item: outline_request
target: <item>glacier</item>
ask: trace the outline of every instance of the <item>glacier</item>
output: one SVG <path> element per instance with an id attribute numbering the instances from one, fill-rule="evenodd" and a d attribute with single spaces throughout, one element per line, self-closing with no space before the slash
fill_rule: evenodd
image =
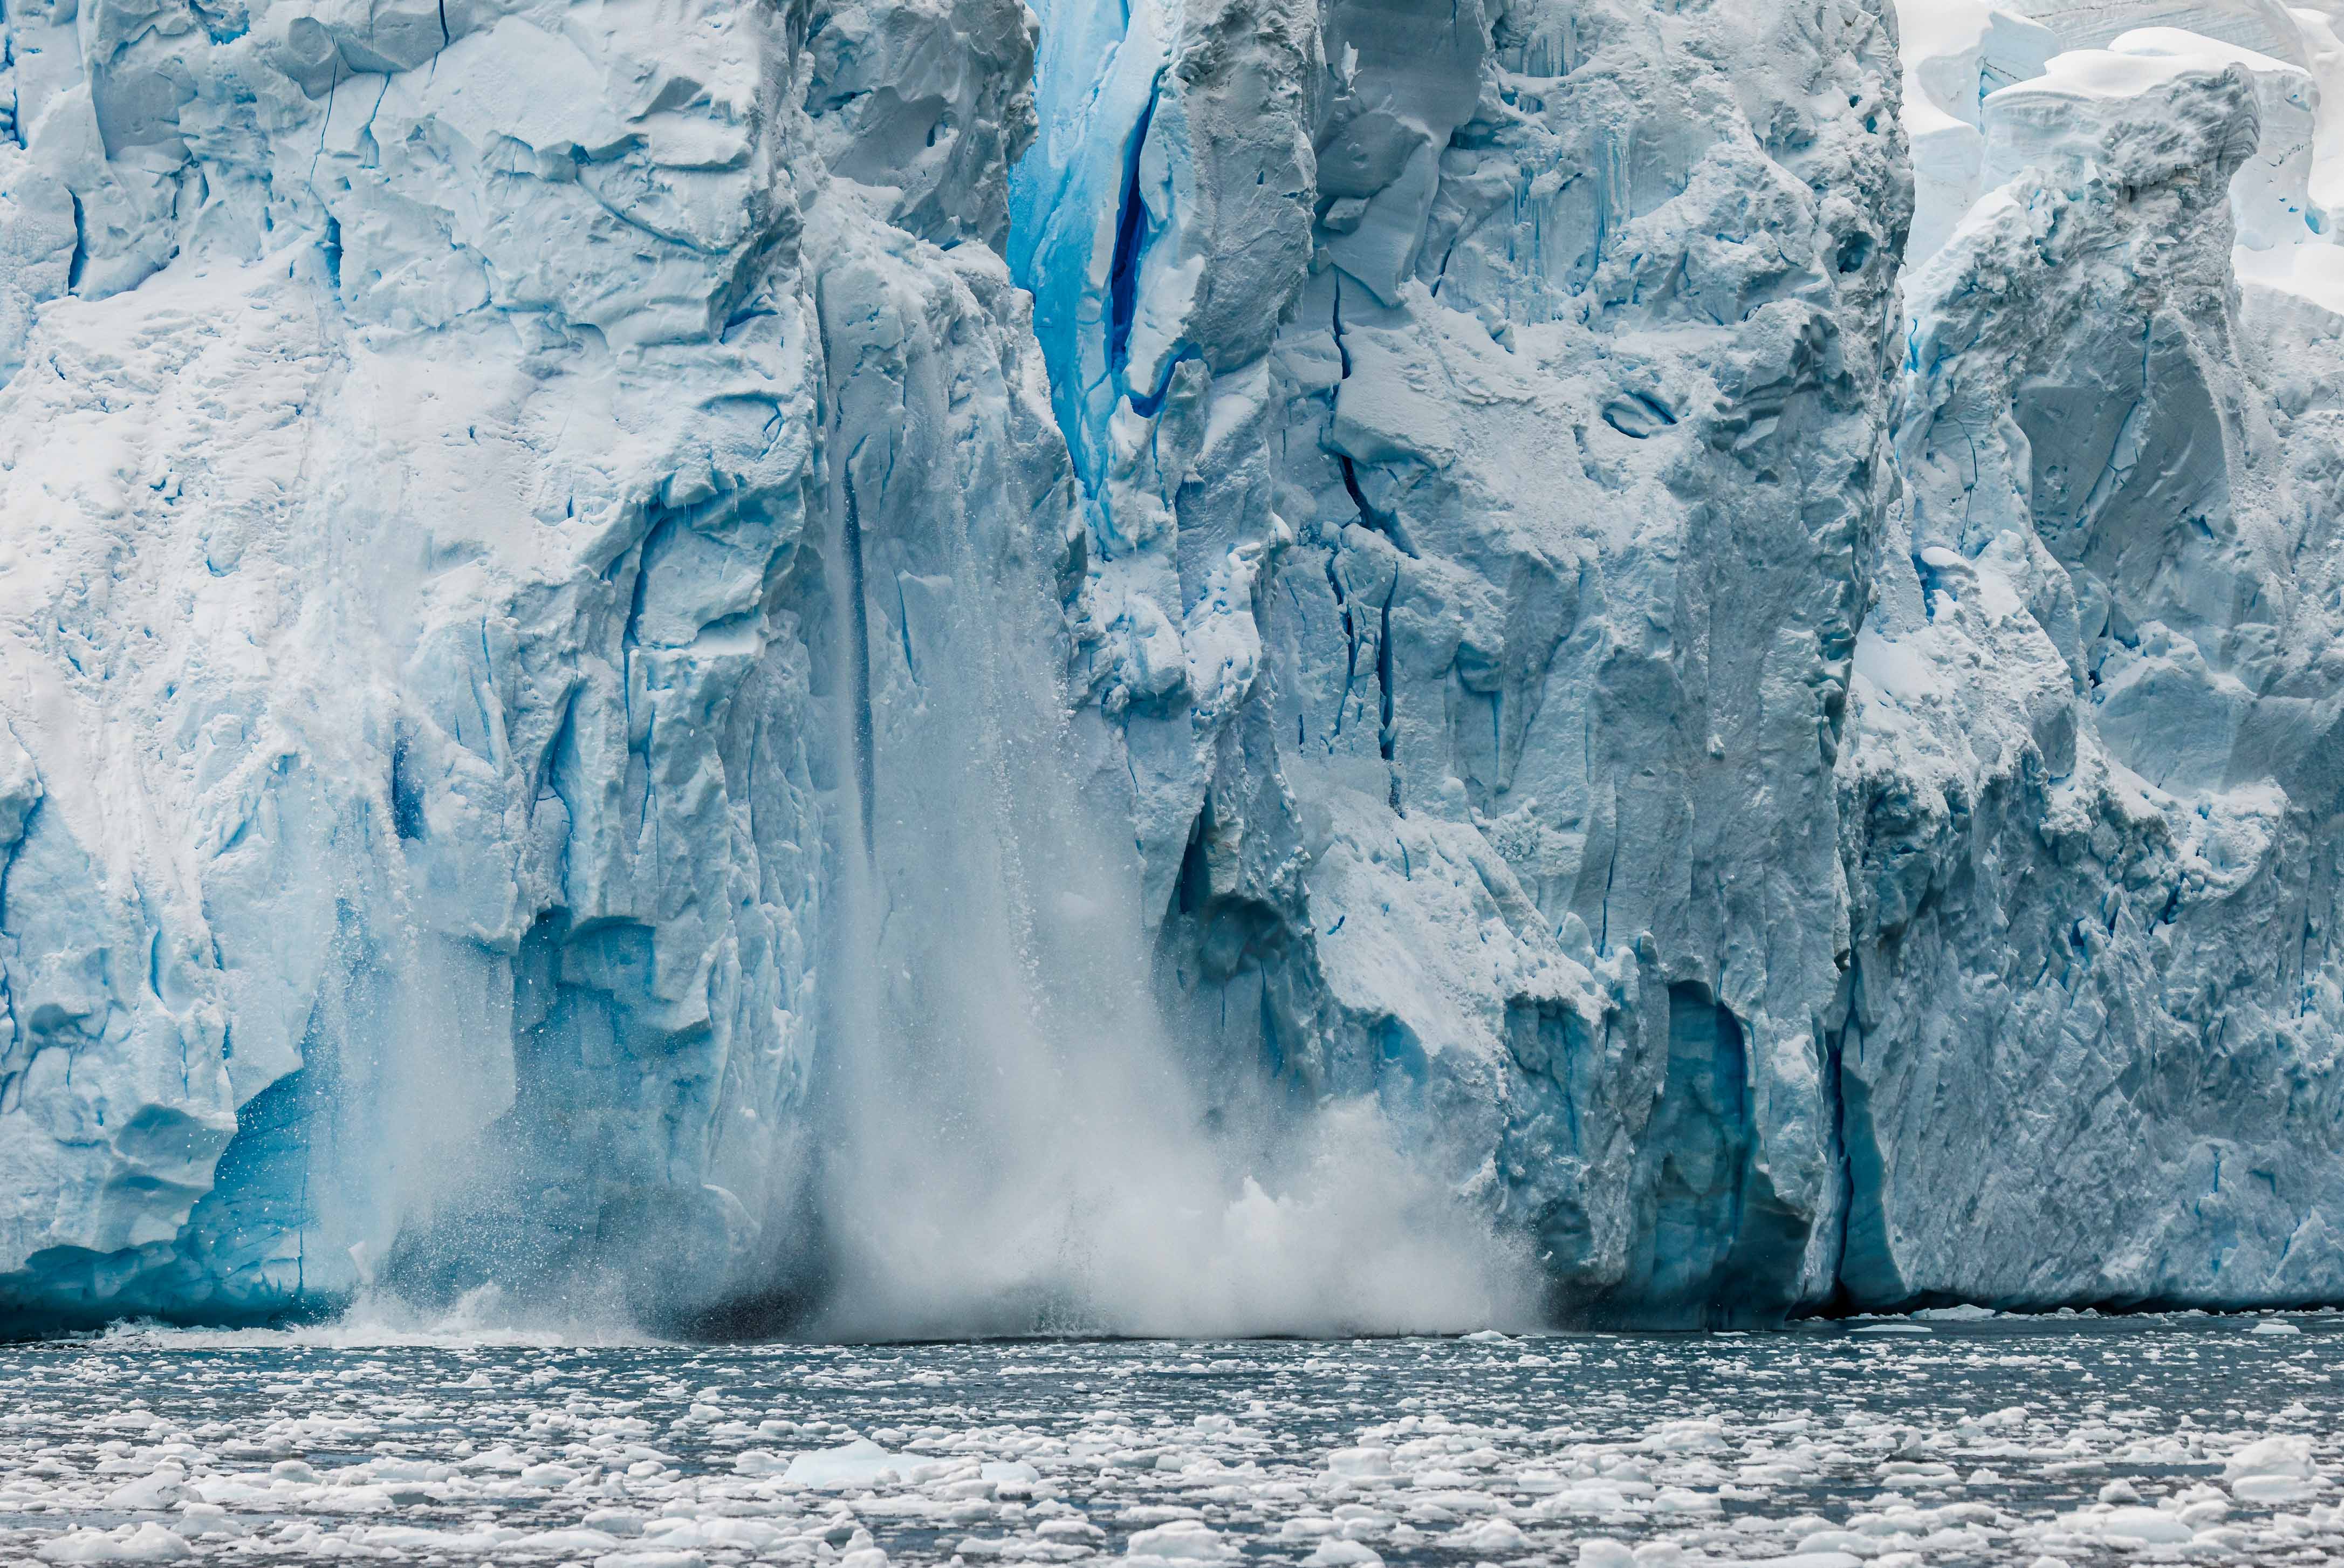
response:
<path id="1" fill-rule="evenodd" d="M 2235 0 L 15 0 L 0 39 L 0 1328 L 283 1319 L 377 1296 L 441 1305 L 491 1287 L 549 1315 L 693 1333 L 1300 1332 L 1537 1321 L 1711 1327 L 1930 1304 L 2239 1306 L 2344 1301 L 2344 970 L 2331 956 L 2344 730 L 2344 4 Z"/>

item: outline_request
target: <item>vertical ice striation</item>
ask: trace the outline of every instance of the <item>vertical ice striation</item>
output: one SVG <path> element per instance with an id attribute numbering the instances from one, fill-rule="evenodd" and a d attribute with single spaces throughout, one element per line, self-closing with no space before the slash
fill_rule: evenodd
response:
<path id="1" fill-rule="evenodd" d="M 1027 130 L 1028 28 L 1015 4 L 795 8 L 708 4 L 111 5 L 9 10 L 0 180 L 9 208 L 0 443 L 7 718 L 5 1052 L 0 1052 L 0 1298 L 45 1321 L 142 1310 L 233 1317 L 333 1302 L 372 1280 L 429 1297 L 490 1279 L 545 1291 L 609 1290 L 652 1316 L 789 1284 L 839 846 L 844 753 L 830 716 L 870 689 L 836 657 L 835 518 L 859 496 L 874 572 L 900 519 L 922 512 L 983 545 L 1063 554 L 1064 454 L 1040 410 L 1038 361 L 1000 258 L 1007 164 Z"/>
<path id="2" fill-rule="evenodd" d="M 1956 1296 L 2014 1303 L 2329 1300 L 2344 1283 L 2334 1126 L 2338 1116 L 2333 745 L 2344 691 L 2333 656 L 2339 273 L 2316 166 L 2319 15 L 2247 5 L 2037 7 L 2071 47 L 1983 102 L 1984 195 L 1905 286 L 1910 317 L 1894 423 L 1907 502 L 1893 511 L 1856 669 L 1856 748 L 1846 770 L 1857 935 L 1852 1003 L 1841 1047 L 1852 1187 L 1844 1280 L 1863 1301 Z"/>
<path id="3" fill-rule="evenodd" d="M 2326 12 L 2265 5 L 1909 6 L 1900 71 L 1888 19 L 1857 6 L 1686 16 L 1596 4 L 1426 12 L 1326 3 L 1303 43 L 1285 9 L 1071 7 L 1045 16 L 1038 144 L 1018 173 L 1011 258 L 1031 288 L 1088 508 L 1087 659 L 1102 713 L 1127 736 L 1139 849 L 1167 903 L 1158 967 L 1187 1033 L 1313 1097 L 1374 1092 L 1428 1162 L 1531 1231 L 1564 1310 L 1641 1320 L 1722 1321 L 1833 1303 L 2293 1300 L 2331 1296 L 2333 1043 L 2316 941 L 2335 882 L 2319 845 L 2326 673 L 2331 309 L 2343 307 L 2327 206 L 2339 49 Z M 1282 316 L 1267 355 L 1215 315 L 1232 283 Z M 1899 107 L 1921 170 L 1920 233 L 1907 248 Z M 1287 124 L 1313 149 L 1298 182 Z"/>
<path id="4" fill-rule="evenodd" d="M 560 1315 L 848 1332 L 1460 1326 L 1517 1310 L 1515 1250 L 1532 1252 L 1550 1313 L 1683 1325 L 1928 1300 L 2241 1302 L 2344 1297 L 2334 821 L 2344 377 L 2344 44 L 2326 0 L 53 0 L 0 19 L 0 1320 L 321 1310 L 370 1288 L 432 1302 L 493 1282 Z"/>
<path id="5" fill-rule="evenodd" d="M 1104 719 L 1121 731 L 1167 1003 L 1184 1037 L 1210 1041 L 1231 1081 L 1265 1070 L 1299 1102 L 1373 1095 L 1423 1162 L 1536 1237 L 1561 1300 L 1573 1309 L 1676 1320 L 1777 1314 L 1832 1289 L 1818 1230 L 1837 1202 L 1824 1040 L 1848 947 L 1834 770 L 1874 522 L 1886 492 L 1884 375 L 1906 202 L 1891 28 L 1865 4 L 1674 11 L 1615 3 L 1421 7 L 1332 0 L 1315 8 L 1272 5 L 1056 5 L 1044 15 L 1037 142 L 1015 181 L 1011 258 L 1028 287 L 1086 497 L 1089 560 L 1077 652 Z"/>

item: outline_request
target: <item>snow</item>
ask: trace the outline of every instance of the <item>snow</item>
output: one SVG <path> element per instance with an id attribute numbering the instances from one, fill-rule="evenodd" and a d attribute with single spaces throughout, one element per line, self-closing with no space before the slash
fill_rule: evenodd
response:
<path id="1" fill-rule="evenodd" d="M 2056 34 L 2026 17 L 2024 7 L 1998 6 L 1974 0 L 1896 0 L 1904 76 L 1901 118 L 1910 144 L 1915 188 L 1915 209 L 1904 255 L 1908 271 L 1939 250 L 1962 216 L 1984 194 L 1981 183 L 1984 138 L 1979 127 L 1983 99 L 2000 86 L 2038 76 L 2059 47 Z"/>
<path id="2" fill-rule="evenodd" d="M 2344 318 L 2344 246 L 2307 243 L 2289 247 L 2253 250 L 2242 248 L 2237 254 L 2237 272 L 2240 282 L 2299 296 L 2334 316 Z"/>

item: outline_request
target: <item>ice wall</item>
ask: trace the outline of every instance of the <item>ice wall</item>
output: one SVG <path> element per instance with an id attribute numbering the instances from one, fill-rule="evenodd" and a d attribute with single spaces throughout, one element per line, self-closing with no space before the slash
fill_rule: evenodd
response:
<path id="1" fill-rule="evenodd" d="M 0 92 L 9 313 L 0 315 L 1 660 L 7 722 L 5 1035 L 0 1035 L 0 1300 L 36 1320 L 147 1310 L 231 1317 L 334 1302 L 373 1280 L 431 1298 L 490 1277 L 524 1290 L 608 1291 L 613 1310 L 661 1314 L 793 1285 L 837 853 L 872 691 L 848 665 L 844 583 L 871 572 L 917 527 L 953 534 L 1050 602 L 1066 547 L 1066 474 L 1018 295 L 999 258 L 1007 164 L 1031 129 L 1026 15 L 1000 0 L 923 7 L 670 4 L 113 5 L 9 8 Z"/>
<path id="2" fill-rule="evenodd" d="M 1697 12 L 1597 4 L 1430 12 L 1327 3 L 1314 12 L 1167 5 L 1045 13 L 1037 143 L 1014 182 L 1012 236 L 1087 501 L 1086 661 L 1101 713 L 1128 735 L 1140 849 L 1167 901 L 1159 965 L 1176 1015 L 1308 1096 L 1376 1093 L 1434 1162 L 1532 1235 L 1566 1316 L 1723 1322 L 1834 1305 L 2302 1300 L 2335 1296 L 2334 1027 L 2326 1012 L 2328 642 L 2335 249 L 2327 207 L 2337 50 L 2325 10 L 2264 5 L 1907 6 L 1898 22 L 1858 5 Z M 1922 197 L 1910 247 L 1903 125 Z"/>
<path id="3" fill-rule="evenodd" d="M 1044 130 L 1013 185 L 1012 240 L 1086 498 L 1091 557 L 1076 651 L 1103 717 L 1123 732 L 1168 1007 L 1230 1061 L 1227 1080 L 1266 1069 L 1302 1099 L 1374 1094 L 1433 1164 L 1537 1239 L 1562 1307 L 1651 1320 L 1777 1314 L 1833 1290 L 1822 1226 L 1839 1202 L 1824 1031 L 1849 953 L 1834 768 L 1874 529 L 1891 481 L 1883 445 L 1895 268 L 1908 211 L 1892 30 L 1874 5 L 1669 9 L 1639 4 L 1134 5 L 1127 18 L 1074 2 L 1046 10 L 1037 100 Z"/>
<path id="4" fill-rule="evenodd" d="M 560 1316 L 847 1333 L 1461 1327 L 1519 1310 L 1514 1252 L 1530 1252 L 1551 1315 L 1679 1325 L 1933 1300 L 2240 1302 L 2344 1298 L 2337 1239 L 2334 714 L 2342 252 L 2331 243 L 2343 56 L 2328 8 L 2238 4 L 1657 5 L 1649 0 L 1085 0 L 805 3 L 70 0 L 0 18 L 0 1314 L 12 1323 L 323 1310 L 367 1289 L 440 1301 L 490 1281 Z"/>
<path id="5" fill-rule="evenodd" d="M 2344 1269 L 2330 1216 L 2344 1199 L 2336 1154 L 2335 772 L 2335 429 L 2339 340 L 2330 226 L 2307 197 L 2317 86 L 2300 66 L 2192 34 L 2144 28 L 2050 58 L 2043 73 L 1985 99 L 1985 194 L 1936 257 L 1915 269 L 1894 427 L 1908 501 L 1890 513 L 1875 605 L 1859 647 L 1848 791 L 1857 940 L 1841 1057 L 1854 1192 L 1843 1278 L 1856 1298 L 2221 1302 L 2333 1299 Z"/>

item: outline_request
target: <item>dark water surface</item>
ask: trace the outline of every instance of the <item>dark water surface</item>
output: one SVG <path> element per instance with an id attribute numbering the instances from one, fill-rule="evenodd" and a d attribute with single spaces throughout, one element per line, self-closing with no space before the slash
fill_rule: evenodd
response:
<path id="1" fill-rule="evenodd" d="M 343 1336 L 160 1332 L 0 1349 L 0 1561 L 285 1563 L 333 1555 L 435 1563 L 487 1560 L 659 1568 L 753 1563 L 1075 1562 L 1116 1556 L 1153 1564 L 1589 1563 L 1591 1568 L 1773 1559 L 1809 1568 L 2144 1561 L 2344 1563 L 2339 1494 L 2344 1317 L 2064 1319 L 1814 1326 L 1774 1334 L 1227 1343 L 1026 1342 L 873 1348 L 577 1346 L 420 1337 L 371 1345 Z"/>

